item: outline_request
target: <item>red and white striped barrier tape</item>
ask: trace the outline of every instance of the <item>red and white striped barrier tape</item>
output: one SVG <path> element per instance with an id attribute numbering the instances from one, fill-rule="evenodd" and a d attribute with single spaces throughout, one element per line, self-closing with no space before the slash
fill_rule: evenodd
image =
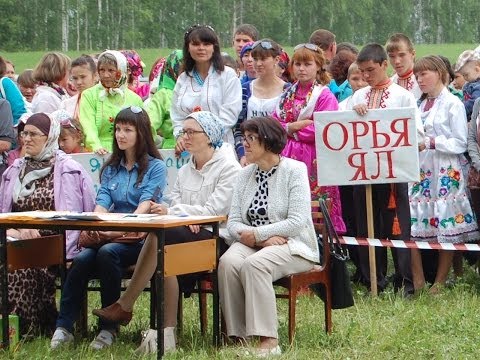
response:
<path id="1" fill-rule="evenodd" d="M 468 251 L 480 251 L 480 245 L 477 244 L 463 243 L 454 244 L 450 243 L 424 242 L 420 241 L 387 240 L 342 236 L 339 236 L 339 240 L 341 244 L 350 245 L 385 247 L 404 248 L 427 249 L 447 250 Z"/>

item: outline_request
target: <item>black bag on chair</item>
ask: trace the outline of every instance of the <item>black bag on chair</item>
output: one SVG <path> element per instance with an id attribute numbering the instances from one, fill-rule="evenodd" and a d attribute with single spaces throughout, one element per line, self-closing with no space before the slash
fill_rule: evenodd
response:
<path id="1" fill-rule="evenodd" d="M 341 247 L 337 234 L 334 228 L 325 203 L 324 200 L 320 200 L 320 207 L 323 214 L 329 240 L 329 249 L 323 249 L 323 243 L 321 237 L 319 236 L 318 241 L 321 255 L 323 251 L 330 251 L 330 270 L 332 294 L 332 309 L 341 309 L 350 307 L 354 305 L 354 301 L 351 287 L 350 278 L 346 263 L 349 258 L 346 250 Z M 325 287 L 321 284 L 315 284 L 310 287 L 312 291 L 325 301 L 326 296 Z"/>

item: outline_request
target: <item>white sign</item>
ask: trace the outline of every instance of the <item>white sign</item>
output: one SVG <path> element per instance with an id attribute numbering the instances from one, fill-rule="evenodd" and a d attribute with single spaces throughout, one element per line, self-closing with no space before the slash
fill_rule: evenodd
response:
<path id="1" fill-rule="evenodd" d="M 94 183 L 95 190 L 98 191 L 100 183 L 100 171 L 104 163 L 109 155 L 98 155 L 94 153 L 80 153 L 76 154 L 69 154 L 73 159 L 80 163 L 91 176 Z M 177 158 L 175 156 L 175 151 L 172 149 L 161 149 L 160 152 L 167 168 L 167 185 L 164 193 L 167 197 L 174 184 L 179 170 L 182 166 L 188 162 L 189 156 Z"/>
<path id="2" fill-rule="evenodd" d="M 360 116 L 354 111 L 327 111 L 314 113 L 315 126 L 318 180 L 318 184 L 323 186 L 364 184 L 393 183 L 419 181 L 419 168 L 417 136 L 414 108 L 393 108 L 389 109 L 370 109 L 365 116 Z"/>

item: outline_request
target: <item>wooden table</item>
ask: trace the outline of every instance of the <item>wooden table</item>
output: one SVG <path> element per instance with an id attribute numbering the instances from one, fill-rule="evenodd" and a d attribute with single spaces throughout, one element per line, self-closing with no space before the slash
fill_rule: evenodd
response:
<path id="1" fill-rule="evenodd" d="M 164 339 L 163 335 L 164 313 L 164 278 L 165 262 L 164 258 L 165 248 L 165 229 L 196 224 L 201 225 L 210 225 L 213 229 L 213 237 L 218 240 L 219 232 L 219 222 L 227 220 L 225 216 L 161 217 L 147 220 L 130 218 L 126 221 L 95 220 L 97 221 L 51 219 L 35 218 L 31 216 L 26 216 L 19 212 L 11 215 L 4 214 L 0 215 L 0 284 L 3 326 L 3 337 L 2 342 L 3 348 L 7 349 L 9 345 L 8 328 L 8 289 L 7 250 L 6 229 L 11 228 L 29 228 L 54 230 L 62 232 L 69 230 L 105 230 L 131 232 L 154 232 L 157 236 L 158 244 L 156 278 L 157 288 L 157 316 L 156 321 L 158 332 L 158 346 L 157 359 L 163 358 Z M 218 262 L 219 246 L 217 241 L 215 252 L 215 263 L 212 267 L 213 291 L 213 341 L 215 345 L 219 345 L 219 310 L 218 283 L 216 273 L 216 266 Z M 187 270 L 191 272 L 204 271 L 206 269 L 193 269 L 190 265 Z M 194 242 L 181 244 L 196 244 Z"/>

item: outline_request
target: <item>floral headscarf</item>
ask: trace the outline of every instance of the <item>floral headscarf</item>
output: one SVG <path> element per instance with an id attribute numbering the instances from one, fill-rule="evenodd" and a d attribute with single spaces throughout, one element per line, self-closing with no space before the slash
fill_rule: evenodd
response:
<path id="1" fill-rule="evenodd" d="M 223 143 L 224 128 L 222 122 L 219 117 L 212 113 L 208 111 L 200 111 L 189 114 L 186 118 L 192 118 L 196 120 L 200 125 L 205 132 L 209 139 L 212 145 L 215 149 L 221 147 Z"/>
<path id="2" fill-rule="evenodd" d="M 128 64 L 129 70 L 130 68 L 131 73 L 134 78 L 138 78 L 143 73 L 143 69 L 145 66 L 138 53 L 134 50 L 122 50 L 121 53 L 126 57 Z"/>
<path id="3" fill-rule="evenodd" d="M 183 57 L 183 51 L 177 49 L 172 52 L 167 58 L 164 65 L 159 82 L 159 89 L 164 88 L 168 89 L 173 90 L 180 72 L 180 68 Z"/>
<path id="4" fill-rule="evenodd" d="M 114 58 L 116 62 L 117 70 L 117 75 L 116 82 L 114 86 L 110 88 L 106 88 L 102 82 L 102 86 L 105 88 L 100 93 L 100 99 L 105 98 L 109 95 L 120 94 L 123 98 L 125 90 L 127 81 L 127 60 L 125 56 L 121 52 L 114 50 L 107 50 L 99 55 L 99 64 L 102 57 L 106 56 L 109 58 Z"/>

